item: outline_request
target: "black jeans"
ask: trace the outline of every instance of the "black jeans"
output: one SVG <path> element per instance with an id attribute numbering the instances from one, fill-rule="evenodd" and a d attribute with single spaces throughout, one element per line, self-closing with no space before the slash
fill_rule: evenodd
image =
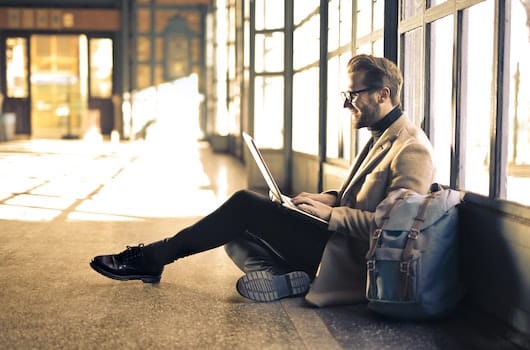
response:
<path id="1" fill-rule="evenodd" d="M 284 273 L 297 270 L 307 272 L 313 279 L 321 259 L 324 247 L 330 236 L 331 232 L 311 221 L 293 214 L 292 212 L 262 195 L 246 190 L 240 190 L 232 195 L 226 202 L 213 212 L 192 225 L 182 230 L 173 236 L 146 246 L 145 252 L 159 263 L 164 265 L 172 262 L 177 259 L 224 245 L 227 252 L 237 265 L 245 272 L 256 270 L 268 270 L 276 274 Z"/>

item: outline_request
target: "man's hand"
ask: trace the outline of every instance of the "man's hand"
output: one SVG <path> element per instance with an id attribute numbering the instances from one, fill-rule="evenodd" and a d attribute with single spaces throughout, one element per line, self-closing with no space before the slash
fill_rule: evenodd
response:
<path id="1" fill-rule="evenodd" d="M 336 197 L 331 194 L 312 194 L 304 192 L 297 196 L 292 198 L 292 203 L 302 210 L 325 220 L 330 220 L 332 207 L 331 207 L 335 202 Z"/>
<path id="2" fill-rule="evenodd" d="M 320 194 L 303 192 L 298 195 L 294 198 L 303 197 L 309 198 L 311 199 L 318 202 L 325 204 L 329 206 L 334 206 L 335 203 L 337 198 L 334 194 L 330 193 L 318 193 Z"/>

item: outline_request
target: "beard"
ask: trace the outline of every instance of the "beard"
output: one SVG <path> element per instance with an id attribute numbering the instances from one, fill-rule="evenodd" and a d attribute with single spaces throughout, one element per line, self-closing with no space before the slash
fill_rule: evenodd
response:
<path id="1" fill-rule="evenodd" d="M 378 117 L 380 113 L 380 106 L 375 103 L 370 104 L 366 104 L 363 106 L 357 107 L 359 106 L 353 106 L 352 115 L 352 125 L 355 129 L 359 129 L 372 126 L 377 120 L 378 122 Z"/>

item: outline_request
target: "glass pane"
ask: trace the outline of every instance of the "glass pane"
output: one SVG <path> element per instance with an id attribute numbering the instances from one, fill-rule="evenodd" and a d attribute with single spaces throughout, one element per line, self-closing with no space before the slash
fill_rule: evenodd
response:
<path id="1" fill-rule="evenodd" d="M 356 50 L 356 53 L 359 54 L 371 54 L 372 52 L 372 47 L 370 42 L 366 42 L 363 44 L 358 46 Z"/>
<path id="2" fill-rule="evenodd" d="M 376 30 L 383 29 L 384 25 L 384 0 L 374 0 L 373 5 L 373 28 L 374 32 Z"/>
<path id="3" fill-rule="evenodd" d="M 326 158 L 342 158 L 348 160 L 350 159 L 351 141 L 351 126 L 350 113 L 348 109 L 343 108 L 344 101 L 340 95 L 340 91 L 348 90 L 347 63 L 351 56 L 350 53 L 334 57 L 328 61 L 328 86 L 327 109 L 327 137 Z"/>
<path id="4" fill-rule="evenodd" d="M 526 9 L 522 1 L 512 1 L 511 18 L 510 57 L 509 124 L 508 161 L 507 199 L 519 202 L 526 205 L 530 205 L 530 197 L 527 192 L 530 185 L 530 98 L 530 62 L 528 58 L 530 54 L 530 9 L 527 1 Z"/>
<path id="5" fill-rule="evenodd" d="M 284 56 L 284 34 L 281 32 L 272 32 L 274 33 L 258 34 L 255 35 L 255 68 L 256 72 L 277 72 L 283 70 Z"/>
<path id="6" fill-rule="evenodd" d="M 142 36 L 137 38 L 137 60 L 140 61 L 147 61 L 150 59 L 151 55 L 151 41 L 150 37 L 146 36 Z"/>
<path id="7" fill-rule="evenodd" d="M 113 44 L 111 39 L 105 38 L 107 39 L 90 39 L 90 93 L 92 97 L 110 98 L 112 94 L 112 80 L 113 58 Z"/>
<path id="8" fill-rule="evenodd" d="M 352 40 L 352 30 L 353 26 L 352 25 L 353 21 L 352 16 L 352 1 L 348 0 L 342 0 L 340 3 L 340 25 L 339 23 L 340 31 L 340 46 L 350 44 Z"/>
<path id="9" fill-rule="evenodd" d="M 424 1 L 412 0 L 403 0 L 402 3 L 402 19 L 407 19 L 407 18 L 415 16 L 421 13 L 424 5 Z"/>
<path id="10" fill-rule="evenodd" d="M 18 98 L 24 98 L 28 97 L 28 87 L 27 54 L 26 50 L 27 46 L 27 40 L 24 38 L 7 38 L 6 43 L 6 69 L 7 97 Z"/>
<path id="11" fill-rule="evenodd" d="M 255 28 L 258 30 L 284 28 L 284 0 L 256 0 L 255 9 Z"/>
<path id="12" fill-rule="evenodd" d="M 310 154 L 318 155 L 318 142 L 314 142 L 318 139 L 319 122 L 318 124 L 319 104 L 319 68 L 312 68 L 296 74 L 295 73 L 293 80 L 293 150 Z"/>
<path id="13" fill-rule="evenodd" d="M 332 0 L 329 2 L 328 15 L 328 52 L 338 48 L 340 45 L 339 40 L 340 42 L 340 33 L 341 27 L 336 25 L 340 22 L 339 0 Z"/>
<path id="14" fill-rule="evenodd" d="M 443 3 L 448 1 L 446 0 L 429 0 L 430 4 L 429 8 L 430 7 L 433 7 Z"/>
<path id="15" fill-rule="evenodd" d="M 293 36 L 293 60 L 294 70 L 299 69 L 307 65 L 319 61 L 320 43 L 320 15 L 316 15 L 295 30 Z"/>
<path id="16" fill-rule="evenodd" d="M 465 190 L 485 195 L 489 193 L 489 162 L 490 130 L 492 111 L 492 105 L 484 102 L 486 97 L 492 96 L 493 72 L 493 54 L 494 2 L 484 2 L 468 9 L 464 12 L 467 19 L 467 30 L 464 34 L 462 80 L 462 93 L 463 97 L 461 138 L 463 143 L 462 151 L 464 171 L 462 175 L 462 185 Z"/>
<path id="17" fill-rule="evenodd" d="M 143 89 L 149 87 L 151 84 L 151 69 L 150 65 L 146 64 L 139 64 L 138 66 L 137 64 L 136 77 L 136 87 L 139 89 Z"/>
<path id="18" fill-rule="evenodd" d="M 261 147 L 266 148 L 281 149 L 283 146 L 283 105 L 283 96 L 284 90 L 283 77 L 261 77 L 259 76 L 255 78 L 254 125 L 254 133 L 256 141 Z"/>
<path id="19" fill-rule="evenodd" d="M 430 139 L 434 146 L 436 170 L 436 174 L 435 181 L 445 185 L 450 185 L 450 178 L 452 135 L 452 95 L 453 29 L 453 16 L 448 16 L 434 22 L 431 26 L 431 35 L 430 48 L 431 52 L 430 73 L 430 112 L 431 132 Z"/>
<path id="20" fill-rule="evenodd" d="M 358 39 L 370 33 L 372 30 L 371 26 L 372 22 L 372 0 L 359 0 L 357 3 L 357 31 L 356 35 Z"/>
<path id="21" fill-rule="evenodd" d="M 250 50 L 248 49 L 250 46 L 250 21 L 246 18 L 245 17 L 244 24 L 244 34 L 243 32 L 244 48 L 243 52 L 244 58 L 244 65 L 245 67 L 249 67 L 250 59 Z"/>
<path id="22" fill-rule="evenodd" d="M 31 116 L 32 136 L 39 138 L 44 137 L 58 138 L 62 135 L 75 136 L 80 136 L 83 118 L 86 114 L 86 82 L 84 78 L 85 72 L 80 70 L 83 66 L 85 71 L 87 66 L 86 61 L 87 48 L 86 37 L 71 35 L 31 35 L 31 60 L 32 64 L 31 79 Z M 80 62 L 85 62 L 82 66 Z"/>
<path id="23" fill-rule="evenodd" d="M 424 121 L 423 108 L 423 86 L 424 82 L 423 65 L 422 56 L 423 58 L 423 31 L 421 27 L 404 34 L 404 51 L 405 53 L 403 63 L 403 75 L 404 79 L 403 90 L 403 99 L 402 104 L 403 109 L 411 120 L 418 126 L 422 125 Z"/>
<path id="24" fill-rule="evenodd" d="M 372 47 L 372 54 L 376 56 L 384 56 L 384 41 L 382 37 L 381 39 L 374 41 Z"/>
<path id="25" fill-rule="evenodd" d="M 340 128 L 340 117 L 337 112 L 341 104 L 342 100 L 339 93 L 341 91 L 340 84 L 340 76 L 339 57 L 336 56 L 328 60 L 327 75 L 328 84 L 327 89 L 328 93 L 327 98 L 327 104 L 326 139 L 327 143 L 326 150 L 326 158 L 339 158 L 340 154 L 340 145 L 341 141 Z"/>
<path id="26" fill-rule="evenodd" d="M 295 25 L 299 24 L 300 22 L 306 18 L 321 5 L 319 0 L 301 0 L 303 1 L 297 0 L 299 1 L 294 1 L 294 21 Z"/>

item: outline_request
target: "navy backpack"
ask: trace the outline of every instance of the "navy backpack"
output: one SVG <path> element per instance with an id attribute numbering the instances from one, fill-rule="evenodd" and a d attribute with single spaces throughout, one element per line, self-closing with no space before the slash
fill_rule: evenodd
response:
<path id="1" fill-rule="evenodd" d="M 463 295 L 458 274 L 458 206 L 461 201 L 460 192 L 449 189 L 443 189 L 437 184 L 432 184 L 430 194 L 423 195 L 404 189 L 395 190 L 377 206 L 375 214 L 376 227 L 371 236 L 370 248 L 367 254 L 367 283 L 366 294 L 369 309 L 384 315 L 402 319 L 429 319 L 445 316 L 453 310 Z"/>

